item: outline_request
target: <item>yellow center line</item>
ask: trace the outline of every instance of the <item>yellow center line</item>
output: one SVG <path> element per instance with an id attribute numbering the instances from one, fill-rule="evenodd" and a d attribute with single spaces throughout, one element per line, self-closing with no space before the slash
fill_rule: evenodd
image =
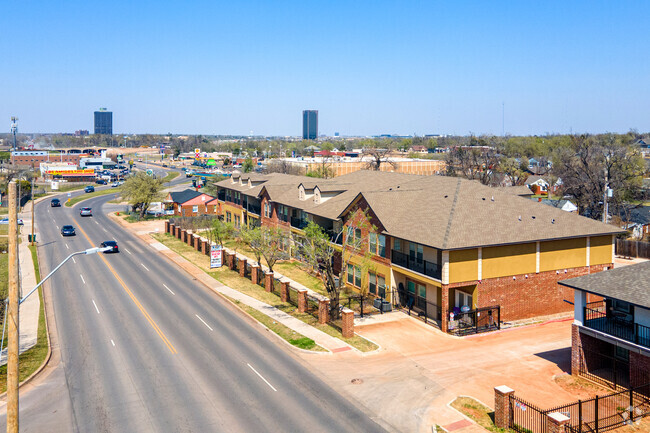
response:
<path id="1" fill-rule="evenodd" d="M 174 354 L 178 353 L 177 351 L 156 323 L 151 317 L 129 288 L 126 285 L 103 255 L 102 253 L 100 257 L 123 288 L 156 332 L 166 345 L 173 355 Z M 80 225 L 79 229 L 92 246 L 92 241 Z"/>

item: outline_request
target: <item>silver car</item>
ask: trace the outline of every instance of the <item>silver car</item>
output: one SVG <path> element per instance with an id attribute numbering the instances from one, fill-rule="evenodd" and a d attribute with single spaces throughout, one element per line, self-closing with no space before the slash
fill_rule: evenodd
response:
<path id="1" fill-rule="evenodd" d="M 84 207 L 80 208 L 80 216 L 92 216 L 92 209 L 89 207 Z"/>

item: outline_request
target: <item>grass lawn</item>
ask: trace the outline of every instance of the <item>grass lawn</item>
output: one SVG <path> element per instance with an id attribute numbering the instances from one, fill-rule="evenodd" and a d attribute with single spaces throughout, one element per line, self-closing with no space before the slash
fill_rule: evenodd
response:
<path id="1" fill-rule="evenodd" d="M 170 172 L 162 179 L 163 183 L 165 183 L 169 182 L 173 180 L 181 174 L 178 172 Z"/>
<path id="2" fill-rule="evenodd" d="M 5 299 L 8 295 L 8 259 L 9 253 L 0 253 L 0 299 Z"/>
<path id="3" fill-rule="evenodd" d="M 8 214 L 8 208 L 6 207 L 0 207 L 0 215 Z"/>
<path id="4" fill-rule="evenodd" d="M 99 196 L 110 195 L 108 194 L 119 193 L 121 190 L 120 186 L 115 188 L 111 188 L 103 190 L 95 191 L 91 193 L 86 193 L 80 196 L 74 197 L 64 203 L 66 207 L 71 207 L 75 205 L 75 204 L 84 200 Z"/>
<path id="5" fill-rule="evenodd" d="M 0 225 L 0 236 L 8 236 L 8 229 L 9 225 L 7 224 L 2 224 L 4 225 Z"/>
<path id="6" fill-rule="evenodd" d="M 470 397 L 457 397 L 451 404 L 451 406 L 465 415 L 490 432 L 499 433 L 507 433 L 514 432 L 513 430 L 500 428 L 494 425 L 494 411 L 493 411 L 476 400 Z"/>
<path id="7" fill-rule="evenodd" d="M 320 325 L 317 318 L 308 313 L 299 313 L 294 305 L 281 301 L 279 294 L 266 292 L 261 286 L 254 284 L 248 279 L 240 277 L 238 273 L 230 270 L 224 266 L 215 270 L 210 270 L 208 256 L 200 253 L 178 239 L 166 233 L 160 233 L 151 235 L 156 239 L 174 251 L 201 268 L 214 278 L 231 288 L 273 306 L 334 337 L 344 341 L 361 351 L 365 352 L 377 349 L 375 344 L 357 335 L 348 339 L 343 338 L 340 330 L 330 324 Z"/>
<path id="8" fill-rule="evenodd" d="M 37 342 L 35 346 L 21 354 L 19 360 L 19 382 L 26 379 L 43 364 L 48 352 L 48 344 L 46 330 L 42 291 L 39 287 L 38 294 L 40 301 L 40 308 L 38 324 Z M 36 247 L 30 245 L 37 281 L 40 282 L 40 273 L 36 251 Z M 6 374 L 7 366 L 5 365 L 0 368 L 0 393 L 6 391 Z"/>

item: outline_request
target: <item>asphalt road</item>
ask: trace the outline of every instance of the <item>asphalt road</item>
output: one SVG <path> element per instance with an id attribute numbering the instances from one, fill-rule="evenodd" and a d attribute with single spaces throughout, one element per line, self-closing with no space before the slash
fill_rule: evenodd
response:
<path id="1" fill-rule="evenodd" d="M 311 373 L 287 349 L 268 337 L 238 311 L 119 227 L 103 214 L 113 205 L 105 204 L 113 196 L 102 196 L 80 203 L 72 208 L 49 208 L 49 200 L 36 205 L 42 276 L 71 253 L 99 245 L 104 240 L 116 239 L 121 253 L 77 256 L 58 271 L 50 280 L 61 361 L 58 368 L 40 384 L 21 396 L 21 432 L 52 432 L 364 432 L 385 431 L 375 421 Z M 60 234 L 60 226 L 72 223 L 77 229 L 77 236 L 64 238 Z M 94 217 L 79 217 L 79 206 L 92 206 Z"/>

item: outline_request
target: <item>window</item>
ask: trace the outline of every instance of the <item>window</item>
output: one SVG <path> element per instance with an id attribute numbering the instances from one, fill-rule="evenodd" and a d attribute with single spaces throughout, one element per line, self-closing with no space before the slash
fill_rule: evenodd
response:
<path id="1" fill-rule="evenodd" d="M 369 293 L 382 298 L 385 298 L 385 278 L 381 275 L 377 274 L 373 272 L 369 272 Z"/>
<path id="2" fill-rule="evenodd" d="M 421 284 L 419 284 L 417 285 L 418 291 L 418 295 L 421 299 L 422 298 L 426 299 L 426 286 Z"/>
<path id="3" fill-rule="evenodd" d="M 386 298 L 386 290 L 385 279 L 383 276 L 379 275 L 377 277 L 377 282 L 378 296 L 382 298 Z"/>
<path id="4" fill-rule="evenodd" d="M 377 254 L 377 234 L 375 233 L 369 233 L 369 252 L 373 254 Z"/>
<path id="5" fill-rule="evenodd" d="M 357 287 L 361 287 L 361 268 L 358 266 L 354 266 L 348 263 L 347 268 L 347 282 Z"/>
<path id="6" fill-rule="evenodd" d="M 384 235 L 373 233 L 369 233 L 369 251 L 370 253 L 378 255 L 382 257 L 386 257 L 386 238 Z"/>
<path id="7" fill-rule="evenodd" d="M 393 249 L 399 252 L 401 252 L 401 240 L 396 238 L 394 238 L 393 241 Z"/>
<path id="8" fill-rule="evenodd" d="M 361 240 L 361 229 L 357 228 L 355 230 L 355 236 L 354 241 L 356 242 Z"/>
<path id="9" fill-rule="evenodd" d="M 474 308 L 471 306 L 473 305 L 472 300 L 472 295 L 466 293 L 459 290 L 456 290 L 455 295 L 455 306 L 459 308 L 461 308 L 465 306 L 470 309 Z"/>
<path id="10" fill-rule="evenodd" d="M 271 217 L 270 205 L 268 202 L 264 202 L 264 217 L 269 218 Z"/>
<path id="11" fill-rule="evenodd" d="M 232 218 L 231 212 L 227 211 L 226 214 L 226 222 L 231 222 L 231 218 Z"/>
<path id="12" fill-rule="evenodd" d="M 199 211 L 199 206 L 197 205 L 193 205 L 192 212 L 194 213 L 198 213 Z"/>
<path id="13" fill-rule="evenodd" d="M 241 216 L 235 215 L 234 218 L 234 224 L 235 228 L 240 228 L 241 224 Z"/>
<path id="14" fill-rule="evenodd" d="M 369 293 L 374 294 L 372 295 L 377 295 L 377 276 L 374 272 L 369 272 Z"/>

